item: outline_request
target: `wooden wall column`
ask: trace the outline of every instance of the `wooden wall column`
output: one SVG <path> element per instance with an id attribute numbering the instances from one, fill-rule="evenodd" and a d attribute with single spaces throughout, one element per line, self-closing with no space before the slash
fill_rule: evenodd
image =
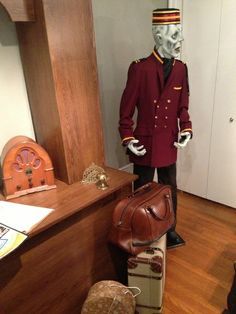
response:
<path id="1" fill-rule="evenodd" d="M 99 100 L 97 69 L 91 0 L 39 0 L 33 1 L 35 22 L 16 22 L 23 67 L 36 137 L 37 142 L 45 148 L 52 160 L 57 178 L 70 184 L 81 180 L 83 172 L 92 162 L 100 166 L 104 166 L 104 149 Z M 11 2 L 5 0 L 4 4 L 7 9 L 6 2 Z"/>
<path id="2" fill-rule="evenodd" d="M 33 0 L 0 0 L 0 5 L 2 5 L 7 12 L 10 18 L 13 22 L 21 21 L 22 22 L 31 21 L 35 21 Z"/>

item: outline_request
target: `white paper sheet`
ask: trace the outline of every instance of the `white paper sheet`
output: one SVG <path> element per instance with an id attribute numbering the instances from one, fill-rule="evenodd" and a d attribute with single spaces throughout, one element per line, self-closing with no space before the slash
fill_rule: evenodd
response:
<path id="1" fill-rule="evenodd" d="M 33 206 L 16 203 L 10 202 L 0 201 L 0 223 L 15 229 L 21 232 L 29 233 L 32 229 L 49 215 L 53 210 L 53 209 L 43 207 Z"/>
<path id="2" fill-rule="evenodd" d="M 25 241 L 28 236 L 25 234 L 5 226 L 6 225 L 0 224 L 0 259 L 1 259 L 9 254 L 13 251 Z"/>

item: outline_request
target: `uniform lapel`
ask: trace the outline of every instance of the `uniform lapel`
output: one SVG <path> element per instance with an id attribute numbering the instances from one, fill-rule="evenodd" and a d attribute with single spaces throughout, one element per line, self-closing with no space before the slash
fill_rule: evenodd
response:
<path id="1" fill-rule="evenodd" d="M 154 49 L 152 54 L 155 59 L 157 62 L 157 66 L 158 78 L 161 88 L 161 96 L 168 90 L 174 75 L 175 68 L 176 62 L 176 61 L 174 58 L 173 61 L 172 69 L 171 71 L 168 78 L 167 79 L 166 84 L 164 84 L 164 80 L 163 65 L 163 61 L 159 54 L 157 53 L 155 49 Z"/>
<path id="2" fill-rule="evenodd" d="M 173 78 L 174 73 L 175 69 L 175 65 L 176 61 L 177 60 L 173 59 L 172 69 L 170 73 L 168 78 L 167 79 L 166 83 L 164 87 L 164 90 L 168 90 L 169 86 L 170 85 Z"/>
<path id="3" fill-rule="evenodd" d="M 155 60 L 156 60 L 157 68 L 158 75 L 157 76 L 158 79 L 161 87 L 161 91 L 163 91 L 164 87 L 164 82 L 163 65 L 163 61 L 161 57 L 159 55 L 154 49 L 152 54 Z"/>

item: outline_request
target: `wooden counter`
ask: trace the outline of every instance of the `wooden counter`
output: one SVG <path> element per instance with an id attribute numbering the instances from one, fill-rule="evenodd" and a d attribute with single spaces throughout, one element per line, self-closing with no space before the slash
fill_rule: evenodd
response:
<path id="1" fill-rule="evenodd" d="M 78 183 L 70 185 L 57 181 L 57 189 L 53 190 L 40 192 L 18 198 L 10 201 L 25 204 L 53 208 L 55 212 L 52 213 L 32 230 L 29 238 L 17 250 L 0 261 L 0 306 L 6 314 L 23 314 L 28 313 L 33 314 L 50 313 L 55 314 L 80 313 L 81 308 L 89 289 L 95 282 L 106 279 L 118 279 L 122 281 L 122 276 L 125 270 L 125 255 L 107 244 L 107 236 L 110 228 L 113 210 L 118 201 L 129 194 L 132 189 L 132 182 L 136 177 L 125 172 L 107 168 L 109 188 L 104 191 L 98 190 L 95 185 L 85 185 Z M 1 195 L 0 199 L 4 199 Z"/>

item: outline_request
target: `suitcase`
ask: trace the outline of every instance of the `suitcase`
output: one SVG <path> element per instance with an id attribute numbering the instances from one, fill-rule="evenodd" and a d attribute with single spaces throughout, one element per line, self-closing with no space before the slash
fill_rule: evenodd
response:
<path id="1" fill-rule="evenodd" d="M 139 254 L 135 257 L 128 258 L 128 286 L 135 286 L 140 288 L 141 292 L 136 299 L 136 314 L 154 314 L 162 312 L 163 300 L 163 296 L 165 283 L 166 263 L 166 234 L 159 239 L 159 240 L 155 242 L 145 251 Z"/>

